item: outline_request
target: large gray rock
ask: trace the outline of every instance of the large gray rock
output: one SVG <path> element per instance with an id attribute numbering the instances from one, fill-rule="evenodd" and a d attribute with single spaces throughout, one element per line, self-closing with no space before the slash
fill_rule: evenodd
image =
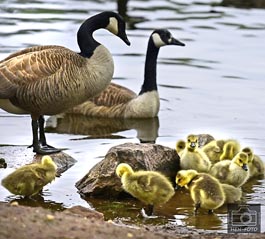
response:
<path id="1" fill-rule="evenodd" d="M 111 148 L 107 153 L 104 159 L 93 167 L 87 174 L 87 175 L 77 182 L 76 186 L 82 196 L 87 197 L 116 198 L 124 196 L 129 196 L 122 190 L 120 179 L 116 176 L 115 171 L 116 168 L 119 163 L 128 163 L 135 171 L 140 170 L 148 170 L 159 171 L 168 177 L 173 183 L 177 172 L 180 168 L 179 163 L 179 157 L 175 150 L 171 148 L 156 144 L 144 144 L 126 143 Z"/>

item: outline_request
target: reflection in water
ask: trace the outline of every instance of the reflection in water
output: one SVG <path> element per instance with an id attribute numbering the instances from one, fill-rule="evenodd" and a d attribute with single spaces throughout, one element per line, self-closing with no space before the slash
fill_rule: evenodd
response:
<path id="1" fill-rule="evenodd" d="M 44 194 L 39 194 L 31 197 L 15 196 L 10 196 L 6 197 L 5 201 L 9 203 L 13 203 L 16 202 L 20 205 L 27 206 L 36 207 L 40 207 L 53 210 L 54 211 L 63 211 L 65 208 L 66 207 L 62 204 L 64 203 L 59 203 L 54 201 L 48 200 L 44 200 L 44 197 L 43 197 L 47 192 L 42 193 Z"/>
<path id="2" fill-rule="evenodd" d="M 123 119 L 101 118 L 88 117 L 83 115 L 65 114 L 60 115 L 52 116 L 47 119 L 45 131 L 47 132 L 67 134 L 90 135 L 85 139 L 102 138 L 116 138 L 124 136 L 120 136 L 114 135 L 112 134 L 127 130 L 135 129 L 137 132 L 137 137 L 141 143 L 155 143 L 157 136 L 158 138 L 159 121 L 158 117 L 147 119 Z"/>
<path id="3" fill-rule="evenodd" d="M 265 1 L 263 0 L 224 0 L 219 4 L 222 6 L 232 6 L 240 8 L 265 8 Z"/>

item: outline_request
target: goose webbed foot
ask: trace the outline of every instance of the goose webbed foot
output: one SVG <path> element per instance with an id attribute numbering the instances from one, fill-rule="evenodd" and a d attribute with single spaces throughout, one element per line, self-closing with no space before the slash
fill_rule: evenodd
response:
<path id="1" fill-rule="evenodd" d="M 35 145 L 33 145 L 33 152 L 34 152 L 38 154 L 44 155 L 56 153 L 61 152 L 61 150 L 49 145 L 45 145 L 37 144 Z"/>

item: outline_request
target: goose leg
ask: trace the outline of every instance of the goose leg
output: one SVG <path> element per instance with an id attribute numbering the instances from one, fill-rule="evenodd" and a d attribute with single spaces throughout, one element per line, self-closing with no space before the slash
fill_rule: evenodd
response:
<path id="1" fill-rule="evenodd" d="M 44 119 L 40 121 L 38 120 L 32 119 L 32 125 L 33 141 L 33 145 L 32 143 L 33 148 L 33 152 L 35 152 L 42 155 L 55 153 L 60 152 L 60 150 L 48 145 L 47 145 L 45 136 L 44 131 Z M 40 139 L 39 141 L 38 134 L 38 129 L 40 129 Z"/>

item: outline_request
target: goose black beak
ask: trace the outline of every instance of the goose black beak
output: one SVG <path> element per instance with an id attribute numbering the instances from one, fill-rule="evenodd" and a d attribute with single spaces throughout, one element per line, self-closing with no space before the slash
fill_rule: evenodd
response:
<path id="1" fill-rule="evenodd" d="M 118 37 L 120 37 L 129 47 L 131 43 L 130 42 L 127 37 L 126 33 L 122 33 L 118 35 L 120 36 Z"/>
<path id="2" fill-rule="evenodd" d="M 172 37 L 171 40 L 171 42 L 169 42 L 169 45 L 174 45 L 185 46 L 185 44 L 178 40 Z"/>

